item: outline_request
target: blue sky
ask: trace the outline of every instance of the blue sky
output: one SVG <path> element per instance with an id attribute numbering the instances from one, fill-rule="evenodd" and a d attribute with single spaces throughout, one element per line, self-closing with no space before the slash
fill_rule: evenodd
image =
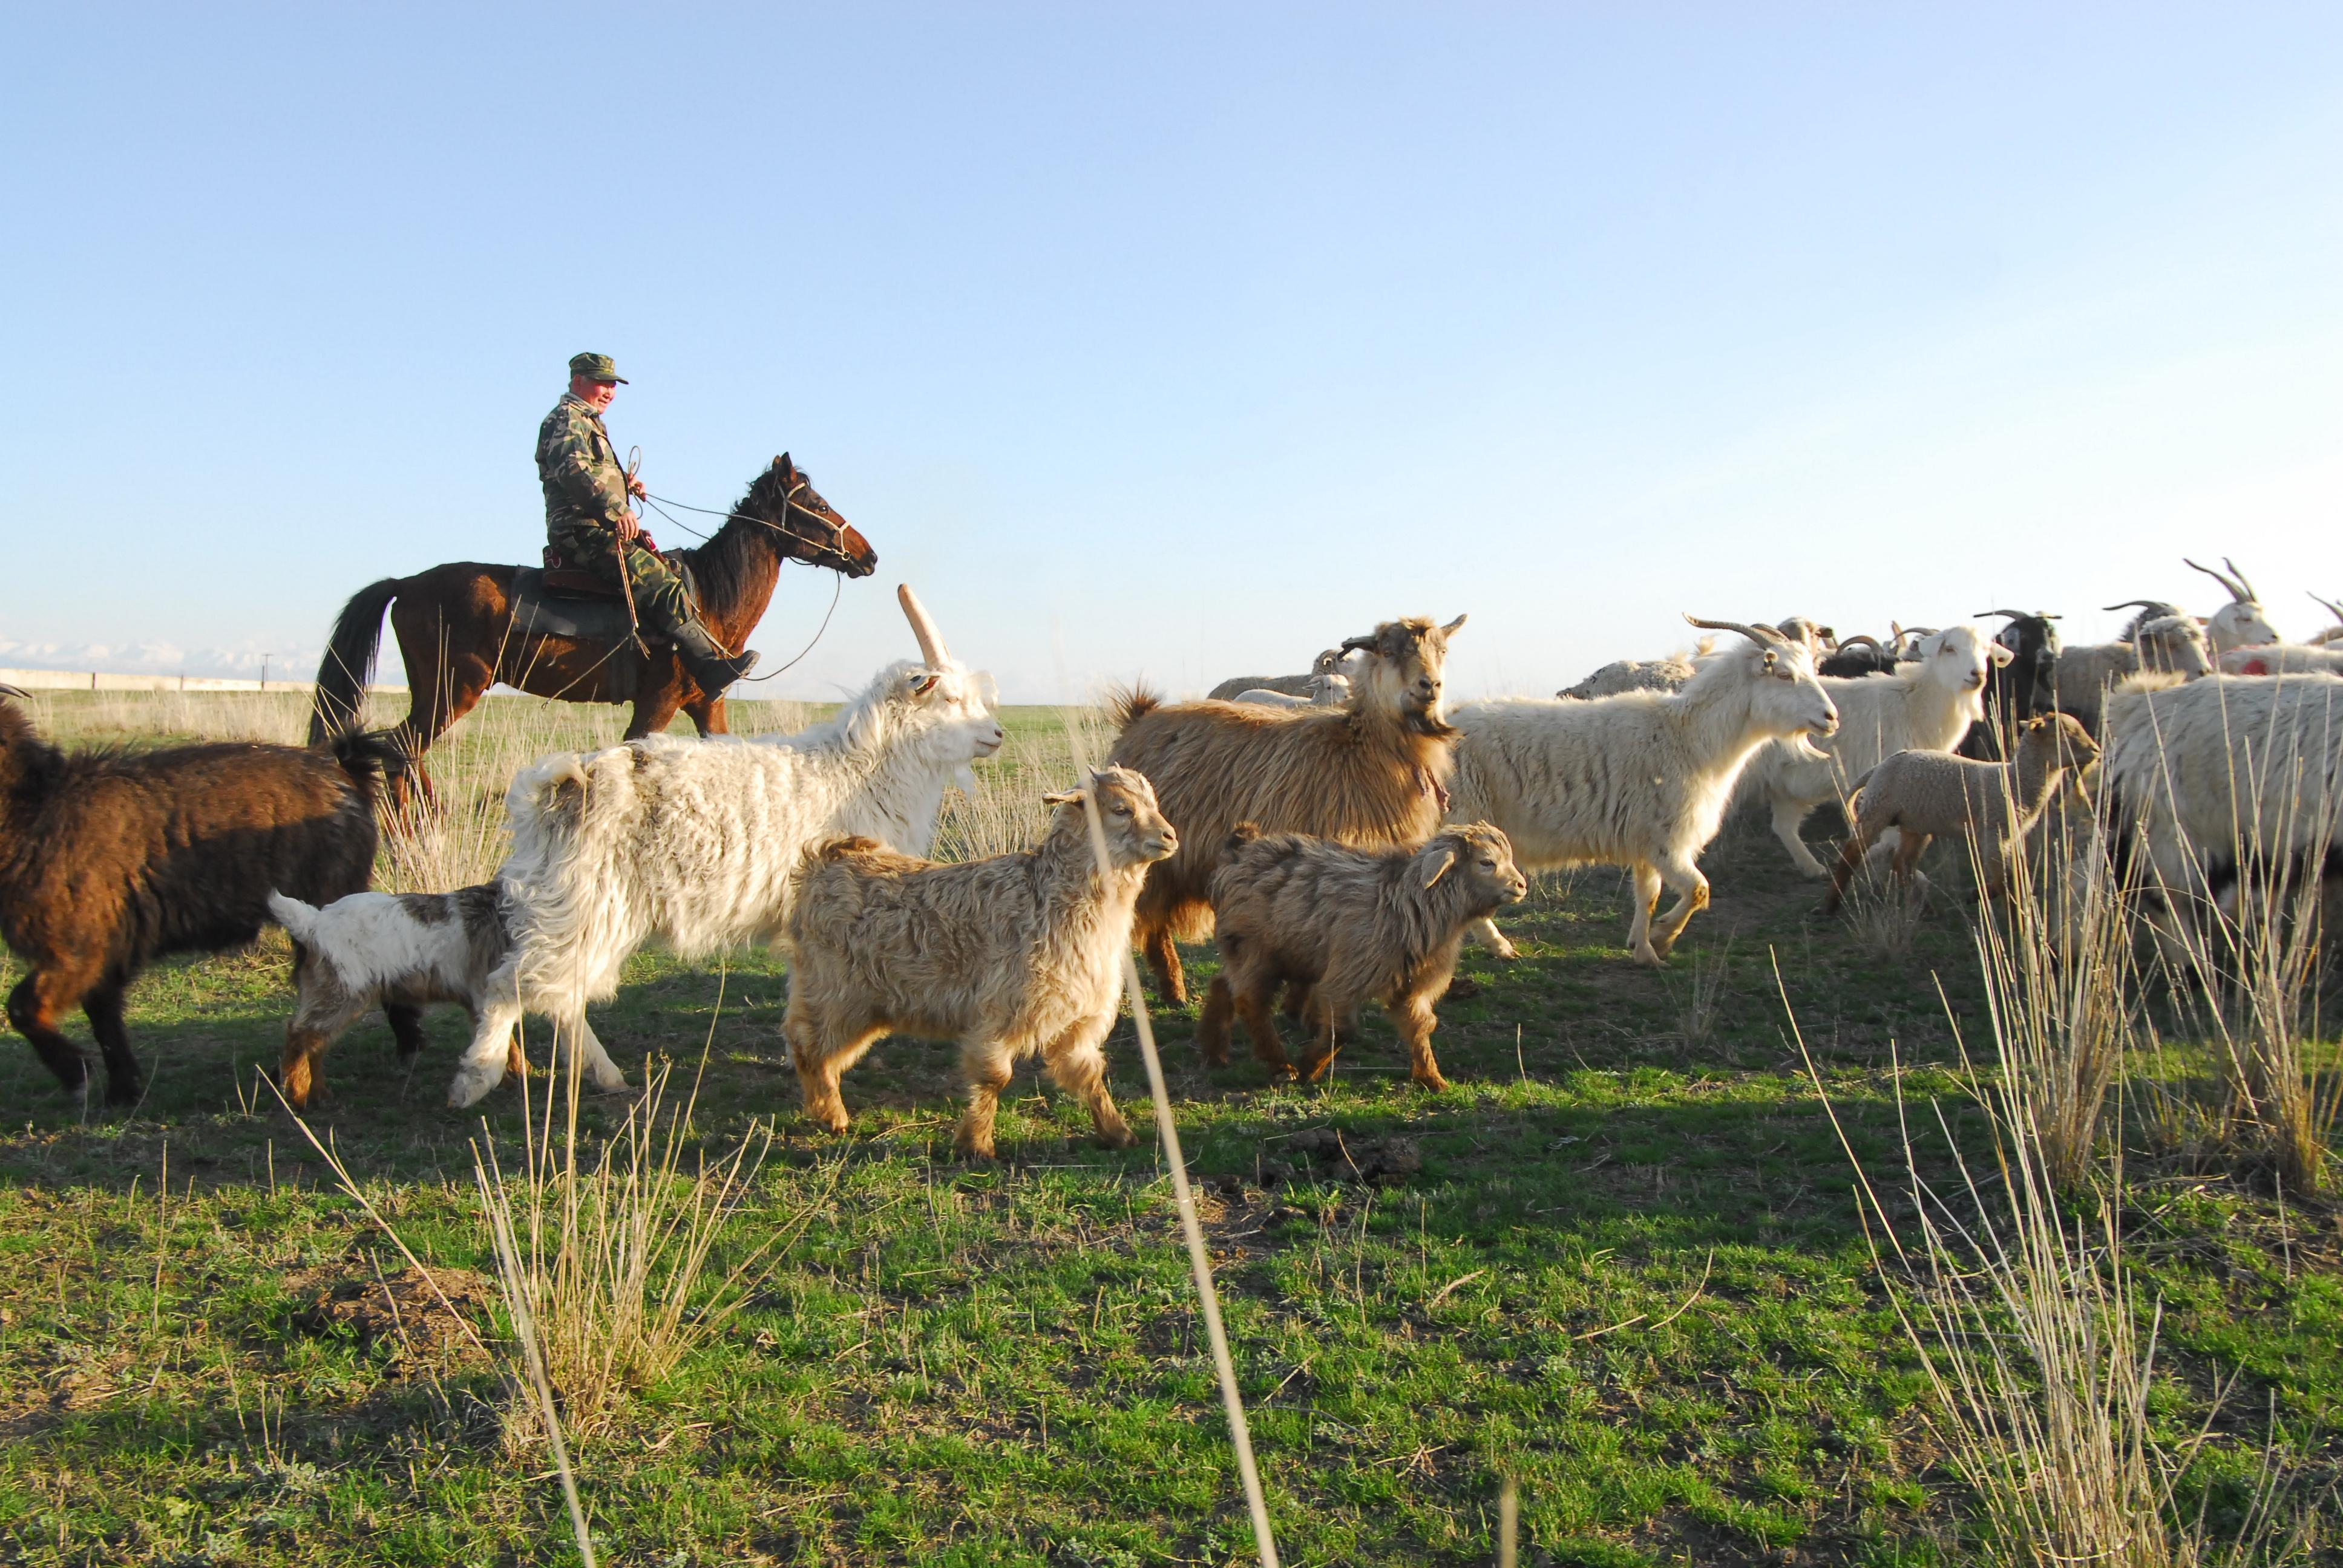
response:
<path id="1" fill-rule="evenodd" d="M 1241 7 L 699 9 L 13 8 L 0 116 L 0 664 L 310 667 L 338 604 L 363 583 L 455 558 L 532 559 L 542 535 L 531 442 L 573 351 L 611 352 L 630 378 L 609 418 L 659 492 L 719 507 L 786 447 L 880 551 L 880 577 L 847 587 L 831 632 L 775 694 L 828 696 L 910 648 L 889 588 L 912 581 L 966 660 L 995 670 L 1012 701 L 1141 674 L 1176 690 L 1284 668 L 1394 613 L 1472 614 L 1451 666 L 1459 691 L 1552 690 L 1604 660 L 1684 645 L 1675 614 L 1937 624 L 2005 603 L 2066 610 L 2070 638 L 2112 629 L 2109 601 L 2157 594 L 2211 610 L 2221 596 L 2178 558 L 2235 555 L 2288 631 L 2321 624 L 2303 589 L 2342 595 L 2343 10 L 2328 7 Z M 791 568 L 756 644 L 778 662 L 812 634 L 832 579 Z"/>

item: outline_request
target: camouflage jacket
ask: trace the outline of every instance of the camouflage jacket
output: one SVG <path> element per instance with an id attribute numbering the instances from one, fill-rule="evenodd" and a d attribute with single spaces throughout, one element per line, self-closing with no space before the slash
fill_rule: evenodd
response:
<path id="1" fill-rule="evenodd" d="M 543 490 L 549 534 L 577 521 L 612 527 L 630 506 L 625 476 L 598 415 L 573 395 L 565 394 L 541 424 L 535 453 Z"/>

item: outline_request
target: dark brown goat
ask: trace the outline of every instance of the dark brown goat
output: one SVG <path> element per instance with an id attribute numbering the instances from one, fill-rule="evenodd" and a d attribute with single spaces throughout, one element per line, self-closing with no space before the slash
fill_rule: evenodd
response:
<path id="1" fill-rule="evenodd" d="M 106 1063 L 107 1101 L 127 1105 L 140 1099 L 143 1079 L 124 1026 L 124 990 L 146 963 L 165 953 L 216 951 L 252 941 L 271 917 L 266 899 L 274 889 L 320 905 L 367 886 L 377 847 L 375 805 L 383 768 L 393 753 L 380 737 L 346 733 L 314 749 L 257 743 L 216 743 L 134 753 L 104 750 L 68 755 L 41 739 L 18 707 L 0 699 L 0 939 L 31 968 L 7 998 L 6 1016 L 69 1091 L 86 1090 L 87 1061 L 57 1026 L 62 1014 L 79 1004 L 88 1019 Z M 388 1010 L 403 1054 L 423 1040 L 415 1009 Z"/>
<path id="2" fill-rule="evenodd" d="M 1301 832 L 1361 847 L 1420 844 L 1441 826 L 1456 731 L 1443 719 L 1441 701 L 1447 640 L 1466 620 L 1462 615 L 1443 627 L 1423 617 L 1392 621 L 1342 645 L 1367 652 L 1342 708 L 1282 709 L 1210 700 L 1166 707 L 1144 689 L 1122 693 L 1114 701 L 1121 729 L 1109 761 L 1143 772 L 1181 839 L 1178 852 L 1151 869 L 1137 903 L 1134 935 L 1165 998 L 1179 1005 L 1189 1000 L 1173 939 L 1202 940 L 1212 933 L 1210 884 L 1233 828 L 1249 820 L 1266 831 Z"/>

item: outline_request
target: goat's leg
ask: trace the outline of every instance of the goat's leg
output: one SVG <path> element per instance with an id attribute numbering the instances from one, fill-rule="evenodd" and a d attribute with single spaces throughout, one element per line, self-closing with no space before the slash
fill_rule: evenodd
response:
<path id="1" fill-rule="evenodd" d="M 1893 872 L 1899 886 L 1908 891 L 1920 857 L 1932 840 L 1932 835 L 1916 832 L 1906 828 L 1902 832 L 1900 843 L 1896 847 L 1892 864 Z"/>
<path id="2" fill-rule="evenodd" d="M 962 1042 L 961 1053 L 964 1077 L 970 1101 L 956 1129 L 955 1145 L 964 1156 L 987 1160 L 995 1158 L 994 1128 L 999 1097 L 1011 1081 L 1013 1061 L 1010 1052 L 999 1040 L 972 1038 Z"/>
<path id="3" fill-rule="evenodd" d="M 477 1012 L 473 1038 L 460 1060 L 449 1091 L 449 1103 L 460 1110 L 477 1102 L 500 1083 L 518 1049 L 514 1036 L 525 1012 L 508 981 L 501 986 L 492 981 L 489 994 Z"/>
<path id="4" fill-rule="evenodd" d="M 136 1105 L 142 1096 L 144 1089 L 143 1074 L 129 1042 L 124 1015 L 124 994 L 127 981 L 122 977 L 109 976 L 84 999 L 83 1007 L 101 1051 L 107 1073 L 106 1101 L 116 1106 Z"/>
<path id="5" fill-rule="evenodd" d="M 1819 878 L 1828 875 L 1827 869 L 1814 855 L 1800 836 L 1800 826 L 1815 803 L 1776 796 L 1772 804 L 1771 818 L 1773 829 L 1802 873 Z"/>
<path id="6" fill-rule="evenodd" d="M 1197 1042 L 1207 1062 L 1217 1067 L 1227 1063 L 1230 1026 L 1234 1009 L 1233 994 L 1225 970 L 1211 981 L 1200 1017 L 1196 1033 Z"/>
<path id="7" fill-rule="evenodd" d="M 12 990 L 5 1007 L 9 1022 L 31 1042 L 36 1052 L 66 1091 L 77 1093 L 86 1091 L 87 1063 L 80 1050 L 56 1028 L 56 1017 L 77 1000 L 87 982 L 80 976 L 66 978 L 60 971 L 35 970 Z"/>
<path id="8" fill-rule="evenodd" d="M 1657 904 L 1663 882 L 1655 867 L 1644 862 L 1637 862 L 1630 870 L 1630 926 L 1626 940 L 1630 955 L 1635 961 L 1657 968 L 1662 962 L 1650 940 L 1653 913 Z"/>
<path id="9" fill-rule="evenodd" d="M 1128 1148 L 1137 1141 L 1119 1111 L 1106 1085 L 1107 1062 L 1101 1045 L 1112 1027 L 1116 1015 L 1110 1012 L 1075 1026 L 1043 1048 L 1043 1064 L 1051 1079 L 1062 1090 L 1082 1101 L 1092 1115 L 1097 1139 L 1102 1146 L 1112 1149 Z"/>
<path id="10" fill-rule="evenodd" d="M 1311 1005 L 1312 1040 L 1302 1060 L 1296 1065 L 1301 1081 L 1318 1082 L 1327 1075 L 1342 1044 L 1355 1032 L 1355 1018 L 1350 1012 L 1333 1008 L 1325 1000 L 1327 984 L 1322 980 Z"/>
<path id="11" fill-rule="evenodd" d="M 1440 1071 L 1432 1047 L 1432 1038 L 1438 1022 L 1428 997 L 1412 993 L 1401 997 L 1391 1010 L 1393 1023 L 1409 1050 L 1411 1079 L 1424 1088 L 1437 1092 L 1449 1087 Z"/>
<path id="12" fill-rule="evenodd" d="M 305 1110 L 323 1088 L 318 1067 L 324 1051 L 368 1010 L 369 998 L 351 994 L 336 980 L 313 970 L 307 974 L 294 1016 L 288 1020 L 278 1082 L 287 1102 L 296 1111 Z"/>
<path id="13" fill-rule="evenodd" d="M 1279 985 L 1273 974 L 1263 978 L 1248 977 L 1242 989 L 1236 993 L 1235 1006 L 1252 1040 L 1255 1057 L 1267 1067 L 1273 1081 L 1292 1081 L 1295 1070 L 1288 1060 L 1279 1033 L 1273 1004 Z"/>
<path id="14" fill-rule="evenodd" d="M 1710 901 L 1710 884 L 1688 856 L 1679 855 L 1661 862 L 1657 872 L 1664 884 L 1679 894 L 1676 903 L 1657 920 L 1658 931 L 1651 940 L 1652 950 L 1658 959 L 1664 960 L 1693 915 L 1706 908 Z"/>
<path id="15" fill-rule="evenodd" d="M 582 1007 L 568 1020 L 558 1020 L 554 1033 L 557 1051 L 573 1049 L 580 1053 L 582 1069 L 600 1092 L 616 1094 L 627 1091 L 629 1086 L 624 1073 L 613 1061 L 589 1025 Z"/>
<path id="16" fill-rule="evenodd" d="M 1518 950 L 1500 931 L 1493 918 L 1484 917 L 1473 922 L 1467 930 L 1470 936 L 1501 960 L 1512 960 L 1519 957 Z"/>
<path id="17" fill-rule="evenodd" d="M 422 1026 L 422 1009 L 409 1003 L 386 1002 L 383 1009 L 387 1021 L 395 1038 L 398 1060 L 403 1064 L 413 1061 L 428 1040 Z"/>
<path id="18" fill-rule="evenodd" d="M 840 1093 L 840 1077 L 883 1036 L 883 1030 L 864 1020 L 814 1016 L 813 1010 L 799 1006 L 794 999 L 782 1025 L 808 1117 L 836 1133 L 845 1133 L 850 1123 Z"/>
<path id="19" fill-rule="evenodd" d="M 1167 923 L 1151 923 L 1144 929 L 1141 940 L 1143 954 L 1154 977 L 1159 995 L 1172 1006 L 1185 1006 L 1189 1000 L 1182 966 Z"/>

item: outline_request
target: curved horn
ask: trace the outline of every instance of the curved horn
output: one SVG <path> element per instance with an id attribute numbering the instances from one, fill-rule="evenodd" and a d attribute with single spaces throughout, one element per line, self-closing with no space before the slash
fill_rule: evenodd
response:
<path id="1" fill-rule="evenodd" d="M 1686 613 L 1684 618 L 1692 626 L 1706 629 L 1732 631 L 1742 635 L 1762 648 L 1776 645 L 1787 646 L 1790 640 L 1774 628 L 1731 621 L 1705 619 Z"/>
<path id="2" fill-rule="evenodd" d="M 2247 600 L 2258 603 L 2258 595 L 2241 569 L 2236 568 L 2233 561 L 2226 556 L 2223 558 L 2224 565 L 2244 588 L 2244 597 Z"/>
<path id="3" fill-rule="evenodd" d="M 2233 579 L 2220 571 L 2202 566 L 2184 557 L 2184 564 L 2203 574 L 2214 578 L 2231 594 L 2233 601 L 2241 602 L 2250 599 L 2251 595 L 2242 585 L 2240 581 Z"/>
<path id="4" fill-rule="evenodd" d="M 0 697 L 26 700 L 31 700 L 31 693 L 13 685 L 0 684 Z M 2338 612 L 2338 617 L 2343 617 L 2343 612 Z"/>
<path id="5" fill-rule="evenodd" d="M 917 597 L 906 583 L 898 588 L 899 601 L 919 642 L 923 658 L 930 669 L 949 668 L 951 662 L 947 646 Z"/>
<path id="6" fill-rule="evenodd" d="M 2313 592 L 2308 596 L 2337 617 L 2338 623 L 2343 623 L 2343 604 L 2339 604 L 2336 601 L 2321 598 Z"/>
<path id="7" fill-rule="evenodd" d="M 2029 612 L 2003 608 L 1997 608 L 1981 612 L 1975 612 L 1976 617 L 2002 617 L 2015 619 L 2027 618 Z M 2046 616 L 2037 616 L 2036 618 L 2054 618 Z"/>
<path id="8" fill-rule="evenodd" d="M 1376 647 L 1377 639 L 1373 633 L 1364 636 L 1349 638 L 1343 640 L 1340 646 L 1340 652 L 1346 653 L 1354 650 L 1372 650 Z"/>
<path id="9" fill-rule="evenodd" d="M 2136 608 L 2145 609 L 2164 608 L 2163 601 L 2157 601 L 2137 599 L 2102 607 L 2104 610 L 2110 611 Z"/>
<path id="10" fill-rule="evenodd" d="M 1466 614 L 1460 613 L 1454 619 L 1441 628 L 1443 635 L 1452 636 L 1464 625 L 1468 618 Z"/>
<path id="11" fill-rule="evenodd" d="M 1875 651 L 1885 651 L 1878 639 L 1867 634 L 1854 634 L 1840 639 L 1839 647 L 1842 651 L 1857 644 L 1866 645 Z"/>

